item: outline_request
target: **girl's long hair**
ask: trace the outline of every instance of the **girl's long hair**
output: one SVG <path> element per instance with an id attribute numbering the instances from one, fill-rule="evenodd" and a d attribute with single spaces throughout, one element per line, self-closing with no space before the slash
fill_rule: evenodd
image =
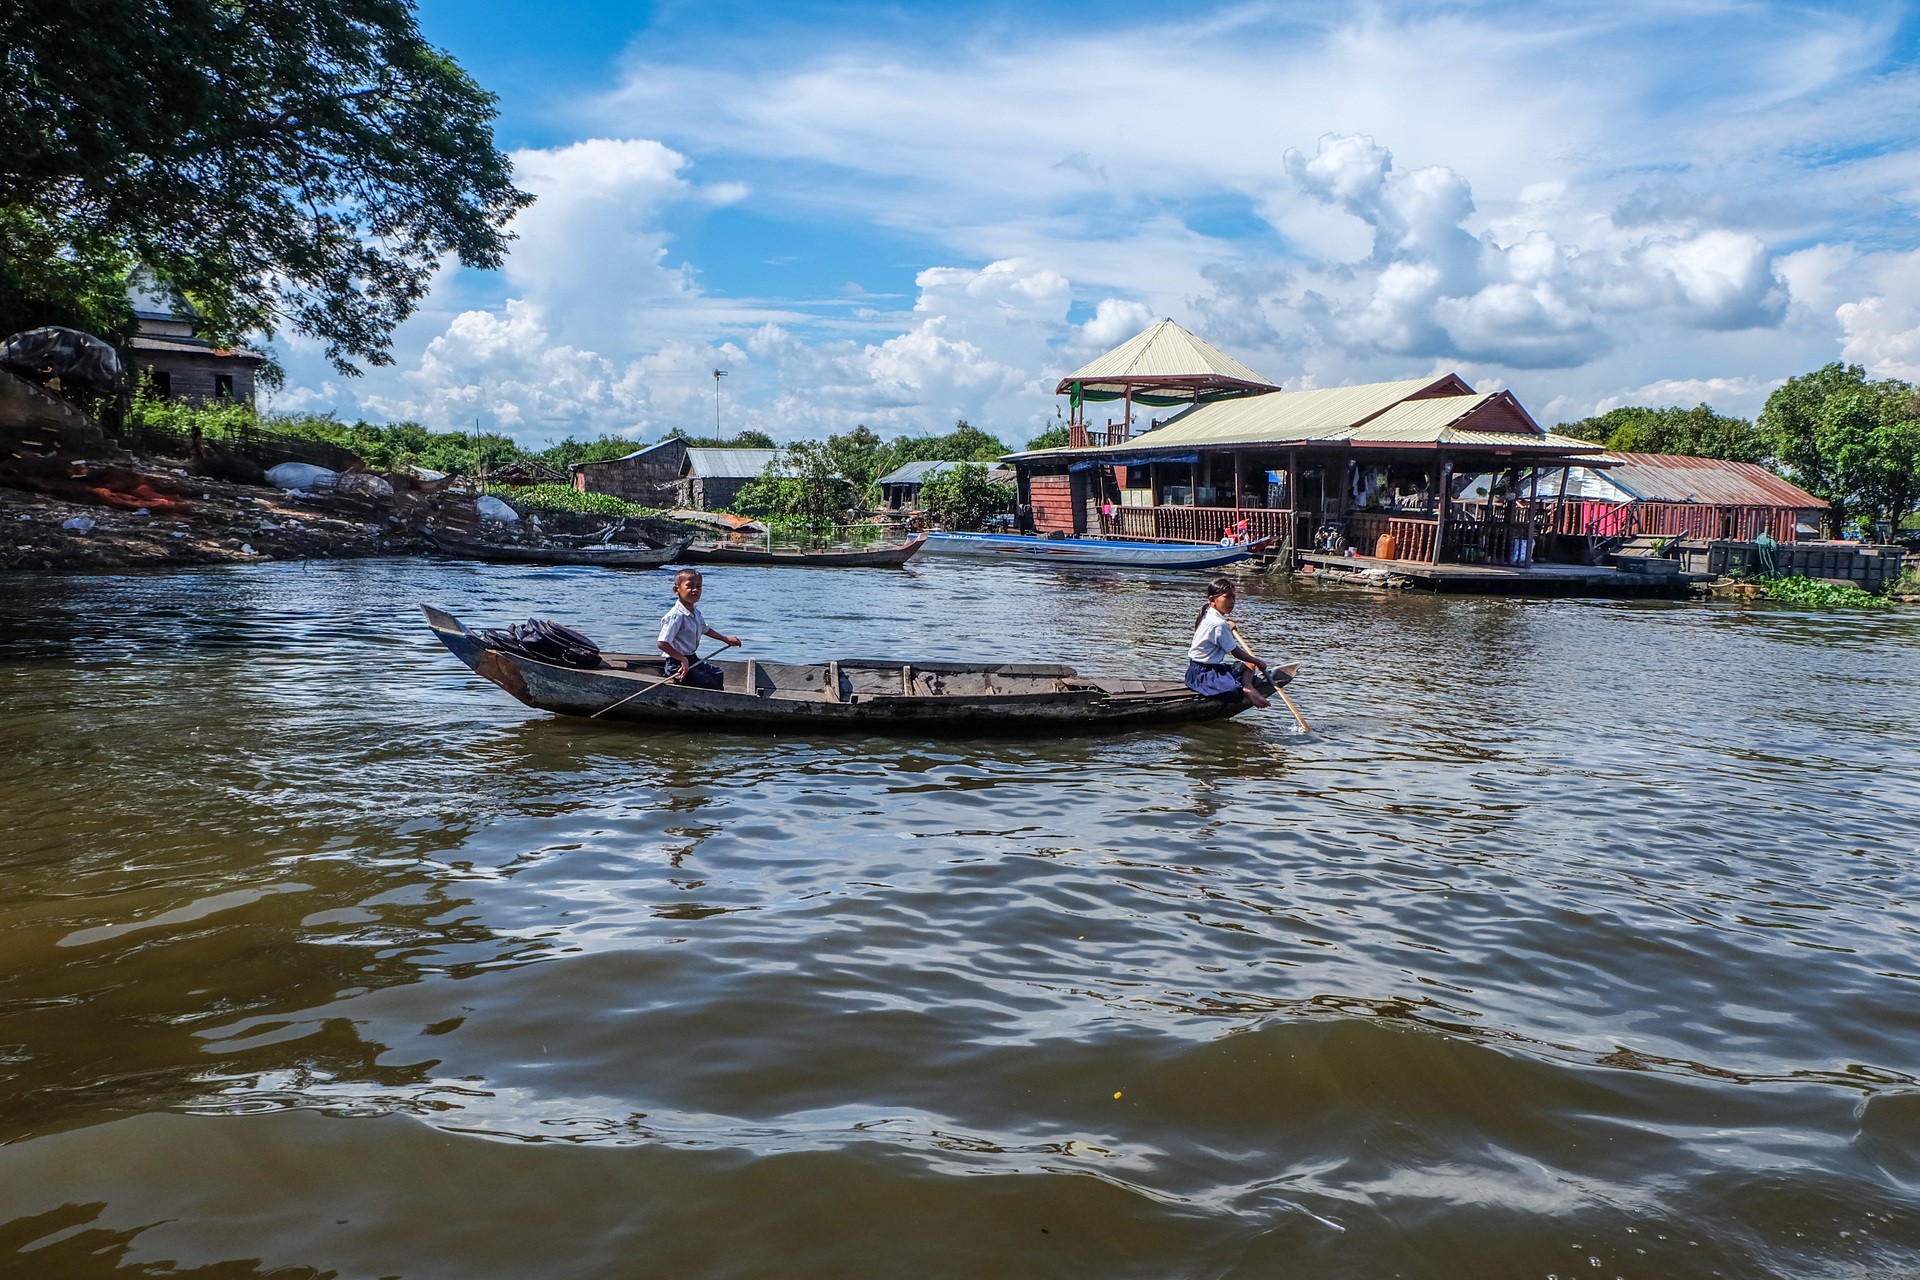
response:
<path id="1" fill-rule="evenodd" d="M 1220 595 L 1233 593 L 1237 590 L 1234 581 L 1229 577 L 1222 575 L 1211 580 L 1206 589 L 1206 601 L 1196 615 L 1194 626 L 1197 628 L 1203 620 L 1212 600 Z"/>

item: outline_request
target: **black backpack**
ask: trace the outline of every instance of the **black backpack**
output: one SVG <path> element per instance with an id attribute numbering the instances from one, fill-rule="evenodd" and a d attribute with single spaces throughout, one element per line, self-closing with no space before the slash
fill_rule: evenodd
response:
<path id="1" fill-rule="evenodd" d="M 511 626 L 504 631 L 484 630 L 477 633 L 479 638 L 490 647 L 545 662 L 581 668 L 593 668 L 601 665 L 600 649 L 592 640 L 576 630 L 548 620 L 530 618 L 527 622 Z"/>

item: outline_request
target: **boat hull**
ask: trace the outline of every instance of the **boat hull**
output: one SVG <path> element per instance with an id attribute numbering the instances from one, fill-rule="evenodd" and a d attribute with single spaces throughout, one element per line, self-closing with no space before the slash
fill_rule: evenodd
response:
<path id="1" fill-rule="evenodd" d="M 965 556 L 1091 566 L 1120 566 L 1177 569 L 1206 569 L 1235 563 L 1266 550 L 1265 544 L 1233 546 L 1152 543 L 1094 539 L 1053 539 L 1008 535 L 948 533 L 927 536 L 927 554 Z"/>
<path id="2" fill-rule="evenodd" d="M 830 551 L 816 552 L 776 551 L 730 546 L 688 547 L 678 556 L 678 562 L 697 566 L 718 565 L 851 568 L 863 567 L 902 568 L 922 547 L 927 539 L 921 538 L 899 546 L 866 551 Z"/>
<path id="3" fill-rule="evenodd" d="M 490 647 L 448 613 L 425 606 L 428 624 L 442 643 L 466 665 L 525 704 L 555 714 L 621 723 L 702 728 L 711 731 L 825 731 L 1001 734 L 1117 731 L 1230 718 L 1250 705 L 1241 696 L 1203 698 L 1176 681 L 1089 679 L 1064 666 L 1010 664 L 908 663 L 873 660 L 843 660 L 821 664 L 722 662 L 727 687 L 711 691 L 674 683 L 663 678 L 657 657 L 604 653 L 602 667 L 582 669 L 552 664 Z"/>
<path id="4" fill-rule="evenodd" d="M 628 569 L 656 568 L 670 563 L 685 550 L 688 540 L 683 539 L 663 548 L 609 546 L 601 550 L 588 547 L 556 547 L 484 542 L 450 537 L 443 534 L 431 534 L 427 537 L 439 553 L 455 558 L 492 562 L 564 566 L 592 566 Z"/>

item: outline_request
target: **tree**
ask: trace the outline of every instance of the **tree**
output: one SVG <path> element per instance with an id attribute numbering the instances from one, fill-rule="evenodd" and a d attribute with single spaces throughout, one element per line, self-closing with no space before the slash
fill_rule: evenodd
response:
<path id="1" fill-rule="evenodd" d="M 1766 436 L 1749 421 L 1716 413 L 1704 402 L 1691 409 L 1624 406 L 1598 416 L 1558 426 L 1559 432 L 1604 445 L 1613 451 L 1687 455 L 1763 464 L 1771 457 Z"/>
<path id="2" fill-rule="evenodd" d="M 510 162 L 493 146 L 494 101 L 448 55 L 422 39 L 410 0 L 10 0 L 0 7 L 0 284 L 0 332 L 61 320 L 122 340 L 133 324 L 124 289 L 135 270 L 195 306 L 207 337 L 233 343 L 286 326 L 317 339 L 341 373 L 389 362 L 390 332 L 415 309 L 445 257 L 479 269 L 499 266 L 508 237 L 505 224 L 532 199 L 512 186 Z"/>
<path id="3" fill-rule="evenodd" d="M 1064 447 L 1070 443 L 1070 431 L 1066 425 L 1056 425 L 1038 434 L 1027 445 L 1027 450 L 1038 450 Z"/>
<path id="4" fill-rule="evenodd" d="M 961 463 L 927 478 L 921 489 L 920 506 L 944 527 L 951 530 L 977 530 L 984 525 L 989 515 L 1006 509 L 1011 495 L 1008 487 L 989 481 L 987 467 L 971 463 Z"/>
<path id="5" fill-rule="evenodd" d="M 745 429 L 731 437 L 705 437 L 688 435 L 683 429 L 676 427 L 669 431 L 663 439 L 678 439 L 691 447 L 744 448 L 772 449 L 777 447 L 776 442 L 764 432 L 752 429 Z"/>
<path id="6" fill-rule="evenodd" d="M 547 448 L 535 456 L 542 462 L 561 471 L 579 463 L 602 461 L 626 456 L 644 447 L 636 441 L 623 437 L 603 435 L 594 440 L 583 442 L 569 436 L 560 442 Z"/>
<path id="7" fill-rule="evenodd" d="M 794 518 L 814 526 L 831 524 L 852 505 L 855 496 L 848 482 L 834 472 L 828 447 L 819 441 L 801 441 L 788 445 L 768 466 L 762 476 L 742 487 L 732 505 L 737 512 Z"/>
<path id="8" fill-rule="evenodd" d="M 1850 514 L 1881 515 L 1898 527 L 1920 498 L 1920 409 L 1913 386 L 1899 380 L 1869 381 L 1862 366 L 1836 363 L 1790 380 L 1770 396 L 1759 419 L 1776 455 L 1799 483 L 1830 504 L 1830 521 L 1843 529 Z"/>
<path id="9" fill-rule="evenodd" d="M 835 473 L 847 480 L 863 501 L 870 501 L 874 494 L 874 483 L 882 472 L 883 446 L 878 436 L 864 425 L 857 425 L 853 430 L 843 435 L 830 436 L 825 444 L 828 458 Z"/>

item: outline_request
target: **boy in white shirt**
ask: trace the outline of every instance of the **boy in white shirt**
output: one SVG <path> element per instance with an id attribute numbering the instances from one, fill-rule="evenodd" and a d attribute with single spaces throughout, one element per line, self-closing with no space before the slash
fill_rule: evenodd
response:
<path id="1" fill-rule="evenodd" d="M 664 671 L 671 680 L 698 688 L 721 689 L 724 681 L 724 673 L 713 663 L 695 660 L 702 637 L 709 637 L 729 646 L 740 646 L 740 637 L 724 634 L 709 627 L 697 606 L 703 590 L 702 575 L 695 569 L 683 568 L 676 574 L 673 587 L 677 602 L 663 615 L 657 646 L 665 654 Z"/>

